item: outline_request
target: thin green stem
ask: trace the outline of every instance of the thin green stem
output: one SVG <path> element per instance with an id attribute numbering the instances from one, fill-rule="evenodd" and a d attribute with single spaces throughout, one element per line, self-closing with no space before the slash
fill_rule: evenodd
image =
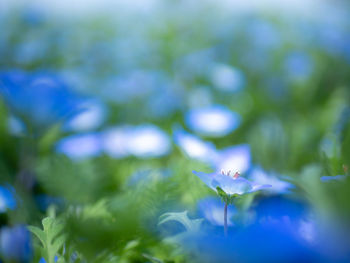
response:
<path id="1" fill-rule="evenodd" d="M 227 219 L 227 211 L 228 205 L 226 201 L 224 209 L 224 233 L 226 237 L 228 232 Z"/>

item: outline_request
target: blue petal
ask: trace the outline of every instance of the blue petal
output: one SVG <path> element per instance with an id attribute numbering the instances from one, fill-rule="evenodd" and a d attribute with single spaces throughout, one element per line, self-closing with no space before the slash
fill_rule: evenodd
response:
<path id="1" fill-rule="evenodd" d="M 208 174 L 206 173 L 193 171 L 193 173 L 201 179 L 207 186 L 216 191 L 216 187 L 212 185 L 213 180 L 215 176 L 215 174 Z"/>
<path id="2" fill-rule="evenodd" d="M 298 52 L 292 52 L 286 57 L 285 67 L 287 71 L 291 78 L 302 79 L 300 80 L 307 79 L 312 72 L 313 66 L 311 59 L 306 53 Z"/>
<path id="3" fill-rule="evenodd" d="M 259 184 L 261 186 L 265 185 L 269 185 L 272 187 L 268 187 L 268 191 L 270 192 L 277 193 L 284 193 L 288 191 L 288 190 L 294 186 L 291 183 L 281 180 L 276 176 L 267 173 L 262 169 L 260 167 L 256 167 L 251 171 L 250 178 L 255 184 Z M 267 188 L 265 187 L 264 187 L 262 188 Z"/>
<path id="4" fill-rule="evenodd" d="M 212 69 L 211 72 L 211 80 L 214 87 L 220 90 L 225 91 L 233 92 L 242 89 L 245 83 L 245 81 L 243 73 L 237 69 L 234 68 L 228 65 L 222 64 L 215 64 Z"/>
<path id="5" fill-rule="evenodd" d="M 162 130 L 156 126 L 149 124 L 145 124 L 143 125 L 137 126 L 131 130 L 127 144 L 127 149 L 130 154 L 140 158 L 147 158 L 158 157 L 166 155 L 171 151 L 171 146 L 169 138 L 167 134 Z"/>
<path id="6" fill-rule="evenodd" d="M 220 105 L 215 106 L 195 109 L 190 110 L 186 115 L 185 120 L 188 127 L 195 132 L 207 136 L 219 137 L 227 135 L 240 126 L 241 118 L 237 113 L 231 111 L 225 107 Z"/>
<path id="7" fill-rule="evenodd" d="M 82 100 L 65 85 L 60 78 L 51 74 L 42 72 L 37 72 L 29 74 L 22 71 L 11 71 L 0 74 L 0 91 L 13 114 L 20 118 L 28 125 L 32 125 L 36 132 L 41 132 L 40 129 L 47 129 L 49 126 L 66 119 L 76 113 Z"/>
<path id="8" fill-rule="evenodd" d="M 217 152 L 214 144 L 202 140 L 196 136 L 186 132 L 182 130 L 176 129 L 174 132 L 174 140 L 177 145 L 181 148 L 183 152 L 191 158 L 194 159 L 205 162 L 212 163 L 213 163 L 217 156 Z"/>
<path id="9" fill-rule="evenodd" d="M 95 157 L 100 155 L 102 151 L 102 144 L 100 136 L 98 133 L 89 133 L 83 134 L 73 135 L 62 139 L 57 143 L 56 150 L 57 152 L 62 153 L 66 155 L 70 158 L 74 160 L 80 160 Z"/>
<path id="10" fill-rule="evenodd" d="M 13 227 L 2 227 L 0 234 L 0 251 L 5 260 L 9 260 L 6 262 L 30 262 L 32 255 L 31 236 L 27 228 L 23 225 L 17 225 Z"/>
<path id="11" fill-rule="evenodd" d="M 110 157 L 118 159 L 123 158 L 129 155 L 127 143 L 132 128 L 129 126 L 118 126 L 110 128 L 103 132 L 102 137 L 103 145 L 103 149 Z"/>
<path id="12" fill-rule="evenodd" d="M 102 125 L 106 118 L 107 112 L 106 106 L 102 102 L 95 100 L 91 100 L 81 104 L 81 112 L 68 121 L 65 125 L 64 129 L 68 131 L 72 131 L 81 132 L 90 131 L 96 129 Z"/>
<path id="13" fill-rule="evenodd" d="M 239 145 L 231 147 L 226 148 L 220 151 L 219 152 L 219 156 L 216 162 L 216 170 L 219 171 L 222 169 L 226 171 L 230 170 L 236 172 L 244 173 L 250 168 L 251 160 L 251 156 L 250 149 L 249 145 L 245 144 L 241 144 L 243 145 Z"/>
<path id="14" fill-rule="evenodd" d="M 216 188 L 216 187 L 220 187 L 224 192 L 231 195 L 236 194 L 240 195 L 243 194 L 253 191 L 253 184 L 247 180 L 243 178 L 239 178 L 235 179 L 229 176 L 220 174 L 217 174 L 214 179 L 212 183 L 212 186 Z"/>
<path id="15" fill-rule="evenodd" d="M 8 209 L 13 210 L 16 208 L 16 200 L 12 191 L 6 187 L 0 186 L 0 213 L 4 212 Z"/>

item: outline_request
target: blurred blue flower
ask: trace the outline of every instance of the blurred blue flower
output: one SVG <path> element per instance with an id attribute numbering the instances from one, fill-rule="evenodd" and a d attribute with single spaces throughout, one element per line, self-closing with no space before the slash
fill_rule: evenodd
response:
<path id="1" fill-rule="evenodd" d="M 48 52 L 48 48 L 49 46 L 47 42 L 42 40 L 36 39 L 27 39 L 27 41 L 20 43 L 16 46 L 16 51 L 14 59 L 16 62 L 22 65 L 33 63 L 42 59 Z"/>
<path id="2" fill-rule="evenodd" d="M 237 128 L 240 125 L 241 119 L 240 115 L 236 113 L 231 111 L 227 108 L 223 106 L 219 105 L 215 105 L 215 106 L 193 109 L 188 112 L 185 117 L 185 120 L 188 127 L 195 132 L 205 136 L 221 137 L 227 135 Z"/>
<path id="3" fill-rule="evenodd" d="M 185 240 L 184 245 L 188 251 L 198 257 L 197 262 L 246 262 L 250 263 L 261 262 L 327 262 L 322 260 L 321 252 L 318 246 L 309 240 L 310 236 L 315 240 L 314 225 L 305 221 L 308 210 L 302 202 L 295 201 L 280 197 L 274 198 L 263 199 L 263 201 L 257 205 L 257 220 L 249 225 L 236 226 L 235 231 L 225 237 L 222 231 L 203 231 L 190 236 Z"/>
<path id="4" fill-rule="evenodd" d="M 277 263 L 284 262 L 288 263 L 301 262 L 322 262 L 322 258 L 312 246 L 300 239 L 291 232 L 289 228 L 285 229 L 283 224 L 267 225 L 253 224 L 245 228 L 236 230 L 233 235 L 226 237 L 215 232 L 208 232 L 190 236 L 184 241 L 184 246 L 190 254 L 196 257 L 195 262 L 211 263 L 212 262 L 228 263 L 235 262 L 253 263 L 262 262 L 273 262 Z"/>
<path id="5" fill-rule="evenodd" d="M 255 208 L 256 214 L 256 221 L 261 224 L 269 226 L 270 225 L 284 225 L 284 229 L 290 229 L 288 230 L 300 239 L 311 244 L 316 240 L 316 226 L 311 217 L 311 213 L 309 207 L 305 202 L 285 196 L 277 195 L 260 200 Z"/>
<path id="6" fill-rule="evenodd" d="M 17 225 L 13 227 L 2 227 L 0 234 L 0 252 L 4 259 L 8 262 L 30 262 L 32 257 L 32 248 L 31 237 L 30 233 L 24 225 Z"/>
<path id="7" fill-rule="evenodd" d="M 349 54 L 349 49 L 348 51 L 350 40 L 347 33 L 346 28 L 342 28 L 342 25 L 338 25 L 330 23 L 331 24 L 322 24 L 319 29 L 317 40 L 317 44 L 321 46 L 324 50 L 332 55 L 339 56 L 344 55 L 348 56 Z"/>
<path id="8" fill-rule="evenodd" d="M 307 53 L 299 52 L 292 52 L 290 53 L 289 53 L 285 61 L 285 68 L 287 72 L 288 75 L 292 78 L 294 78 L 300 80 L 304 80 L 308 78 L 311 74 L 313 69 L 313 63 L 311 58 Z"/>
<path id="9" fill-rule="evenodd" d="M 120 104 L 130 103 L 129 102 L 138 98 L 143 98 L 150 95 L 153 91 L 157 90 L 157 86 L 164 84 L 166 80 L 163 72 L 152 71 L 138 70 L 133 70 L 135 71 L 130 71 L 126 74 L 115 77 L 107 80 L 106 87 L 103 91 L 103 94 L 107 100 Z"/>
<path id="10" fill-rule="evenodd" d="M 16 200 L 14 195 L 14 191 L 12 187 L 7 187 L 0 185 L 0 213 L 6 212 L 7 209 L 14 210 L 16 207 Z"/>
<path id="11" fill-rule="evenodd" d="M 62 139 L 57 143 L 56 147 L 56 151 L 64 154 L 70 158 L 74 160 L 80 160 L 99 156 L 102 152 L 102 144 L 101 137 L 99 133 L 88 133 L 84 134 L 79 134 L 66 137 Z"/>
<path id="12" fill-rule="evenodd" d="M 76 113 L 81 99 L 74 93 L 68 89 L 61 79 L 51 74 L 41 72 L 29 73 L 14 70 L 6 72 L 0 74 L 0 92 L 13 114 L 20 118 L 24 123 L 37 132 L 41 132 L 50 126 L 66 119 Z"/>
<path id="13" fill-rule="evenodd" d="M 191 80 L 197 77 L 203 76 L 208 73 L 208 65 L 212 64 L 215 58 L 215 50 L 212 48 L 197 50 L 179 59 L 175 64 L 175 68 L 178 74 L 183 78 L 187 80 Z"/>
<path id="14" fill-rule="evenodd" d="M 39 208 L 42 212 L 46 212 L 50 205 L 54 205 L 57 207 L 62 207 L 62 206 L 64 203 L 63 199 L 58 197 L 54 197 L 43 194 L 39 194 L 41 195 L 36 195 L 34 198 Z"/>
<path id="15" fill-rule="evenodd" d="M 240 145 L 232 146 L 219 151 L 217 159 L 215 161 L 215 166 L 217 171 L 220 171 L 222 169 L 226 171 L 230 170 L 235 171 L 237 171 L 241 173 L 245 173 L 250 167 L 251 163 L 251 157 L 250 146 L 246 144 L 242 144 Z"/>
<path id="16" fill-rule="evenodd" d="M 208 197 L 204 199 L 203 199 L 198 202 L 198 207 L 201 215 L 213 225 L 220 226 L 224 226 L 224 204 L 219 198 L 215 197 Z M 233 225 L 232 217 L 235 211 L 235 209 L 233 205 L 229 205 L 228 208 L 227 219 L 228 217 L 228 225 L 231 226 Z"/>
<path id="17" fill-rule="evenodd" d="M 174 138 L 175 144 L 177 144 L 184 153 L 190 158 L 204 162 L 211 163 L 216 159 L 217 155 L 216 147 L 213 143 L 204 141 L 200 139 L 200 138 L 185 131 L 180 129 L 174 129 Z"/>
<path id="18" fill-rule="evenodd" d="M 208 174 L 206 173 L 193 171 L 193 173 L 199 177 L 206 185 L 215 191 L 217 191 L 217 187 L 220 187 L 226 194 L 231 195 L 242 195 L 247 193 L 251 193 L 257 191 L 271 187 L 271 185 L 261 185 L 254 182 L 249 181 L 241 177 L 239 173 L 232 174 L 231 171 L 222 171 L 221 173 L 215 172 L 217 173 Z"/>
<path id="19" fill-rule="evenodd" d="M 90 131 L 96 129 L 102 125 L 106 118 L 107 113 L 107 109 L 105 105 L 101 101 L 95 100 L 90 100 L 81 104 L 82 111 L 71 119 L 66 123 L 64 128 L 69 131 L 82 132 Z"/>
<path id="20" fill-rule="evenodd" d="M 273 24 L 268 21 L 260 19 L 256 19 L 251 21 L 248 25 L 248 35 L 251 40 L 251 42 L 254 46 L 256 48 L 261 50 L 265 50 L 275 48 L 281 43 L 281 39 L 279 33 Z"/>
<path id="21" fill-rule="evenodd" d="M 253 181 L 259 184 L 268 184 L 272 186 L 266 191 L 273 193 L 285 193 L 289 191 L 290 189 L 294 187 L 291 183 L 282 180 L 277 177 L 277 176 L 270 173 L 266 173 L 263 169 L 259 167 L 255 167 L 250 173 L 250 177 L 249 178 Z"/>
<path id="22" fill-rule="evenodd" d="M 12 115 L 11 114 L 8 118 L 7 122 L 8 128 L 8 132 L 9 130 L 10 134 L 17 136 L 21 136 L 25 134 L 26 130 L 25 124 L 19 119 L 16 117 Z"/>
<path id="23" fill-rule="evenodd" d="M 182 91 L 180 86 L 174 85 L 165 84 L 161 85 L 157 91 L 154 91 L 154 95 L 149 97 L 147 105 L 148 112 L 152 117 L 157 118 L 164 118 L 176 112 L 177 110 L 182 108 L 183 100 Z"/>
<path id="24" fill-rule="evenodd" d="M 134 127 L 130 132 L 127 143 L 127 149 L 130 154 L 141 158 L 154 157 L 158 157 L 166 155 L 171 151 L 171 144 L 168 135 L 163 131 L 156 126 L 149 124 L 146 124 Z"/>
<path id="25" fill-rule="evenodd" d="M 306 203 L 300 200 L 296 199 L 292 199 L 291 197 L 280 195 L 270 196 L 259 201 L 255 208 L 257 215 L 257 221 L 267 221 L 271 219 L 268 223 L 272 223 L 274 221 L 284 221 L 287 216 L 290 221 L 295 222 L 304 217 L 305 217 L 308 212 L 308 207 Z"/>
<path id="26" fill-rule="evenodd" d="M 109 129 L 103 135 L 103 147 L 107 154 L 114 158 L 123 158 L 132 155 L 141 158 L 158 157 L 166 155 L 171 151 L 170 139 L 166 133 L 156 126 L 149 124 L 144 124 L 137 126 L 122 126 Z"/>
<path id="27" fill-rule="evenodd" d="M 129 132 L 132 128 L 129 126 L 115 126 L 117 127 L 113 127 L 106 130 L 102 133 L 103 149 L 107 154 L 113 158 L 123 158 L 129 155 L 128 147 L 127 144 L 129 136 Z"/>
<path id="28" fill-rule="evenodd" d="M 210 74 L 210 78 L 212 83 L 214 87 L 220 90 L 225 91 L 232 92 L 237 91 L 243 88 L 245 83 L 245 79 L 243 73 L 237 69 L 228 65 L 222 64 L 215 64 L 211 70 Z"/>
<path id="29" fill-rule="evenodd" d="M 36 26 L 37 26 L 45 22 L 46 17 L 45 16 L 44 12 L 43 12 L 34 6 L 28 6 L 22 10 L 22 14 L 21 15 L 24 22 L 29 25 Z"/>

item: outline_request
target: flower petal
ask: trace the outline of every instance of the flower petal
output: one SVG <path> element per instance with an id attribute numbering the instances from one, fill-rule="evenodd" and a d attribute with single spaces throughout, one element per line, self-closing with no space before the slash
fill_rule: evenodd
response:
<path id="1" fill-rule="evenodd" d="M 231 177 L 225 175 L 219 174 L 218 173 L 212 183 L 212 186 L 216 188 L 217 187 L 219 186 L 224 192 L 231 195 L 235 194 L 239 194 L 240 195 L 249 192 L 253 189 L 253 187 L 252 183 L 247 180 L 243 178 L 240 178 L 234 179 Z"/>
<path id="2" fill-rule="evenodd" d="M 264 185 L 256 184 L 252 183 L 253 188 L 252 189 L 250 192 L 253 192 L 268 188 L 271 188 L 272 186 L 273 185 L 265 184 Z"/>
<path id="3" fill-rule="evenodd" d="M 194 174 L 200 178 L 206 185 L 216 191 L 216 187 L 214 187 L 212 186 L 212 182 L 215 176 L 214 174 L 209 174 L 201 172 L 193 171 L 192 170 L 193 174 Z"/>

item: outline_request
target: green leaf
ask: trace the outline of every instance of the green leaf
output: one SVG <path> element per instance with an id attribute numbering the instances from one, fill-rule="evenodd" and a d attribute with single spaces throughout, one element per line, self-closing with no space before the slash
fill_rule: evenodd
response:
<path id="1" fill-rule="evenodd" d="M 163 261 L 159 259 L 144 253 L 143 255 L 142 253 L 142 256 L 154 263 L 163 263 Z"/>
<path id="2" fill-rule="evenodd" d="M 216 189 L 219 196 L 224 203 L 229 204 L 233 204 L 235 199 L 241 195 L 237 194 L 230 195 L 225 192 L 219 187 L 216 188 Z"/>
<path id="3" fill-rule="evenodd" d="M 191 232 L 194 231 L 198 231 L 200 228 L 203 219 L 196 219 L 192 220 L 188 218 L 187 211 L 183 211 L 185 212 L 181 212 L 175 213 L 177 212 L 172 212 L 166 213 L 160 216 L 158 225 L 164 224 L 165 223 L 169 221 L 176 221 L 182 224 L 186 229 L 186 230 Z"/>
<path id="4" fill-rule="evenodd" d="M 46 262 L 50 263 L 54 263 L 54 259 L 58 252 L 63 246 L 66 240 L 66 235 L 62 234 L 64 227 L 62 223 L 58 220 L 51 217 L 47 217 L 42 220 L 43 230 L 39 229 L 38 227 L 32 226 L 28 226 L 28 229 L 39 239 L 42 244 L 43 249 L 42 250 L 42 255 L 46 260 Z M 64 259 L 61 259 L 60 262 L 64 262 Z"/>
<path id="5" fill-rule="evenodd" d="M 46 244 L 46 236 L 44 232 L 40 229 L 38 227 L 32 226 L 28 226 L 28 230 L 34 234 L 35 234 L 35 236 L 39 239 L 43 246 L 44 248 Z"/>

